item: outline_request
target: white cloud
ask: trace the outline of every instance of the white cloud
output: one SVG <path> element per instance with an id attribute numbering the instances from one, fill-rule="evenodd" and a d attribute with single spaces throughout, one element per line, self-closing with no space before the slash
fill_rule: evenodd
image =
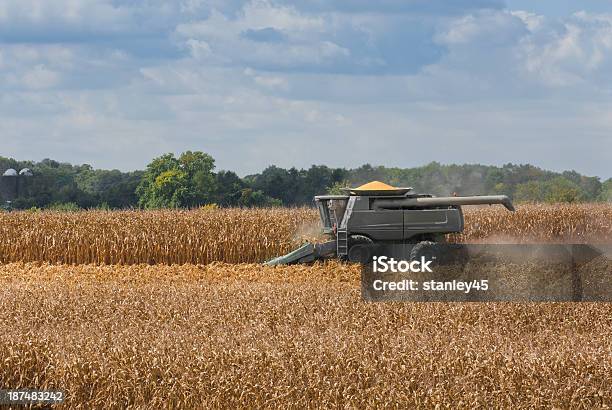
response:
<path id="1" fill-rule="evenodd" d="M 206 41 L 193 39 L 188 39 L 186 43 L 190 50 L 192 57 L 199 59 L 205 58 L 211 55 L 212 51 L 209 44 Z"/>
<path id="2" fill-rule="evenodd" d="M 561 20 L 549 18 L 524 11 L 490 10 L 459 17 L 440 27 L 435 39 L 447 47 L 447 53 L 440 61 L 424 70 L 429 74 L 451 76 L 453 84 L 462 83 L 457 79 L 464 77 L 478 96 L 480 88 L 501 96 L 505 93 L 514 95 L 545 96 L 552 89 L 572 88 L 569 92 L 582 94 L 589 87 L 594 94 L 606 94 L 612 91 L 610 84 L 612 77 L 612 18 L 607 15 L 594 15 L 582 12 Z"/>
<path id="3" fill-rule="evenodd" d="M 333 28 L 331 20 L 318 16 L 303 15 L 292 7 L 275 5 L 267 0 L 255 0 L 246 4 L 234 19 L 214 10 L 206 20 L 179 24 L 176 29 L 176 35 L 193 51 L 193 45 L 203 43 L 210 46 L 206 48 L 207 56 L 212 57 L 211 61 L 220 64 L 254 65 L 271 67 L 275 66 L 288 68 L 294 67 L 331 64 L 339 58 L 344 58 L 350 56 L 350 51 L 326 38 L 326 34 Z M 243 34 L 249 30 L 259 30 L 262 29 L 272 29 L 286 36 L 286 41 L 262 42 L 255 43 Z"/>
<path id="4" fill-rule="evenodd" d="M 217 39 L 237 37 L 243 30 L 252 29 L 272 28 L 298 35 L 300 33 L 325 32 L 328 28 L 324 18 L 317 16 L 313 17 L 300 14 L 295 8 L 284 6 L 278 6 L 266 0 L 255 0 L 246 4 L 235 18 L 230 18 L 217 10 L 213 9 L 209 17 L 204 20 L 179 24 L 176 32 L 185 37 L 208 37 Z"/>
<path id="5" fill-rule="evenodd" d="M 265 87 L 274 88 L 280 88 L 284 90 L 288 90 L 288 81 L 284 78 L 276 76 L 271 76 L 254 76 L 254 80 L 256 83 Z"/>
<path id="6" fill-rule="evenodd" d="M 484 11 L 460 17 L 450 21 L 447 27 L 441 29 L 436 38 L 440 43 L 450 46 L 464 44 L 504 46 L 514 41 L 525 32 L 524 23 L 512 13 L 501 10 L 486 10 Z"/>
<path id="7" fill-rule="evenodd" d="M 323 32 L 329 29 L 325 24 L 325 20 L 321 17 L 317 16 L 313 17 L 304 15 L 298 12 L 295 8 L 286 6 L 277 6 L 267 0 L 255 0 L 246 4 L 243 10 L 240 23 L 249 28 L 260 28 L 271 27 L 285 31 L 296 32 L 312 32 L 314 31 Z"/>
<path id="8" fill-rule="evenodd" d="M 59 74 L 46 68 L 42 65 L 38 65 L 24 73 L 22 79 L 23 83 L 27 88 L 34 89 L 41 89 L 50 88 L 58 84 L 59 80 Z"/>
<path id="9" fill-rule="evenodd" d="M 539 35 L 542 30 L 536 31 L 534 35 L 522 40 L 524 62 L 527 72 L 537 77 L 548 86 L 565 86 L 590 84 L 595 87 L 602 86 L 609 89 L 609 82 L 612 76 L 612 17 L 604 15 L 595 16 L 582 12 L 576 14 L 562 24 L 557 30 L 549 29 L 543 35 Z"/>
<path id="10" fill-rule="evenodd" d="M 510 14 L 517 17 L 521 19 L 526 26 L 530 31 L 535 31 L 542 27 L 545 20 L 544 16 L 539 15 L 522 10 L 511 10 Z"/>
<path id="11" fill-rule="evenodd" d="M 40 28 L 54 28 L 54 30 L 68 30 L 77 28 L 81 30 L 93 30 L 107 32 L 129 29 L 131 18 L 128 10 L 113 6 L 112 2 L 100 0 L 68 0 L 52 1 L 30 0 L 4 0 L 0 8 L 0 26 L 2 26 L 2 32 L 16 35 L 17 31 L 27 36 L 32 34 L 32 30 L 36 30 Z"/>

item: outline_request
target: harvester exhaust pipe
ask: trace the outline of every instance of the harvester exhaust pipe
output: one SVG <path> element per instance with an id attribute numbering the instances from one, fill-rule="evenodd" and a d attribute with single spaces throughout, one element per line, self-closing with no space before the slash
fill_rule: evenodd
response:
<path id="1" fill-rule="evenodd" d="M 432 207 L 430 206 L 468 205 L 501 204 L 510 211 L 516 211 L 509 197 L 505 195 L 494 195 L 492 196 L 480 196 L 450 197 L 440 197 L 422 198 L 418 197 L 414 198 L 396 199 L 391 200 L 385 199 L 376 200 L 374 206 L 379 209 L 394 209 L 406 207 Z"/>

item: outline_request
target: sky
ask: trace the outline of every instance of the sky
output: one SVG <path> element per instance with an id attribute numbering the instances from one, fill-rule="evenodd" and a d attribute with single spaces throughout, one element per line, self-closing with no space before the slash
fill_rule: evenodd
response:
<path id="1" fill-rule="evenodd" d="M 338 167 L 355 167 L 365 163 L 409 168 L 431 162 L 492 164 L 529 163 L 549 170 L 573 170 L 606 179 L 612 174 L 612 0 L 376 0 L 249 0 L 53 0 L 0 0 L 0 155 L 33 161 L 48 158 L 102 168 L 143 169 L 151 159 L 164 153 L 199 149 L 215 157 L 217 169 L 231 169 L 242 175 L 258 172 L 269 165 L 307 167 L 315 163 Z"/>

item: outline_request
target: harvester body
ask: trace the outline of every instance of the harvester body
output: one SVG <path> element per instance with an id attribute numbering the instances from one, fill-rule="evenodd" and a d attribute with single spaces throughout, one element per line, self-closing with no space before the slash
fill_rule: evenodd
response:
<path id="1" fill-rule="evenodd" d="M 327 195 L 315 196 L 314 200 L 319 211 L 323 232 L 331 236 L 332 240 L 321 244 L 307 244 L 287 255 L 266 262 L 271 265 L 307 262 L 332 257 L 361 262 L 364 257 L 363 247 L 375 244 L 405 244 L 434 243 L 443 241 L 446 234 L 463 232 L 464 226 L 462 205 L 500 204 L 514 212 L 514 207 L 506 195 L 490 196 L 463 196 L 437 197 L 427 194 L 417 194 L 410 188 L 395 188 L 375 182 L 386 189 L 347 189 L 346 195 Z"/>

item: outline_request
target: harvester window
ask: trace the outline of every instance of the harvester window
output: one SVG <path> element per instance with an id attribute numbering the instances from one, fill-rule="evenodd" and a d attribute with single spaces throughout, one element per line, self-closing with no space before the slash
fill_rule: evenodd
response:
<path id="1" fill-rule="evenodd" d="M 325 201 L 318 201 L 317 203 L 319 210 L 320 215 L 324 228 L 331 228 L 330 216 L 329 215 L 329 210 L 327 206 L 327 202 Z"/>

